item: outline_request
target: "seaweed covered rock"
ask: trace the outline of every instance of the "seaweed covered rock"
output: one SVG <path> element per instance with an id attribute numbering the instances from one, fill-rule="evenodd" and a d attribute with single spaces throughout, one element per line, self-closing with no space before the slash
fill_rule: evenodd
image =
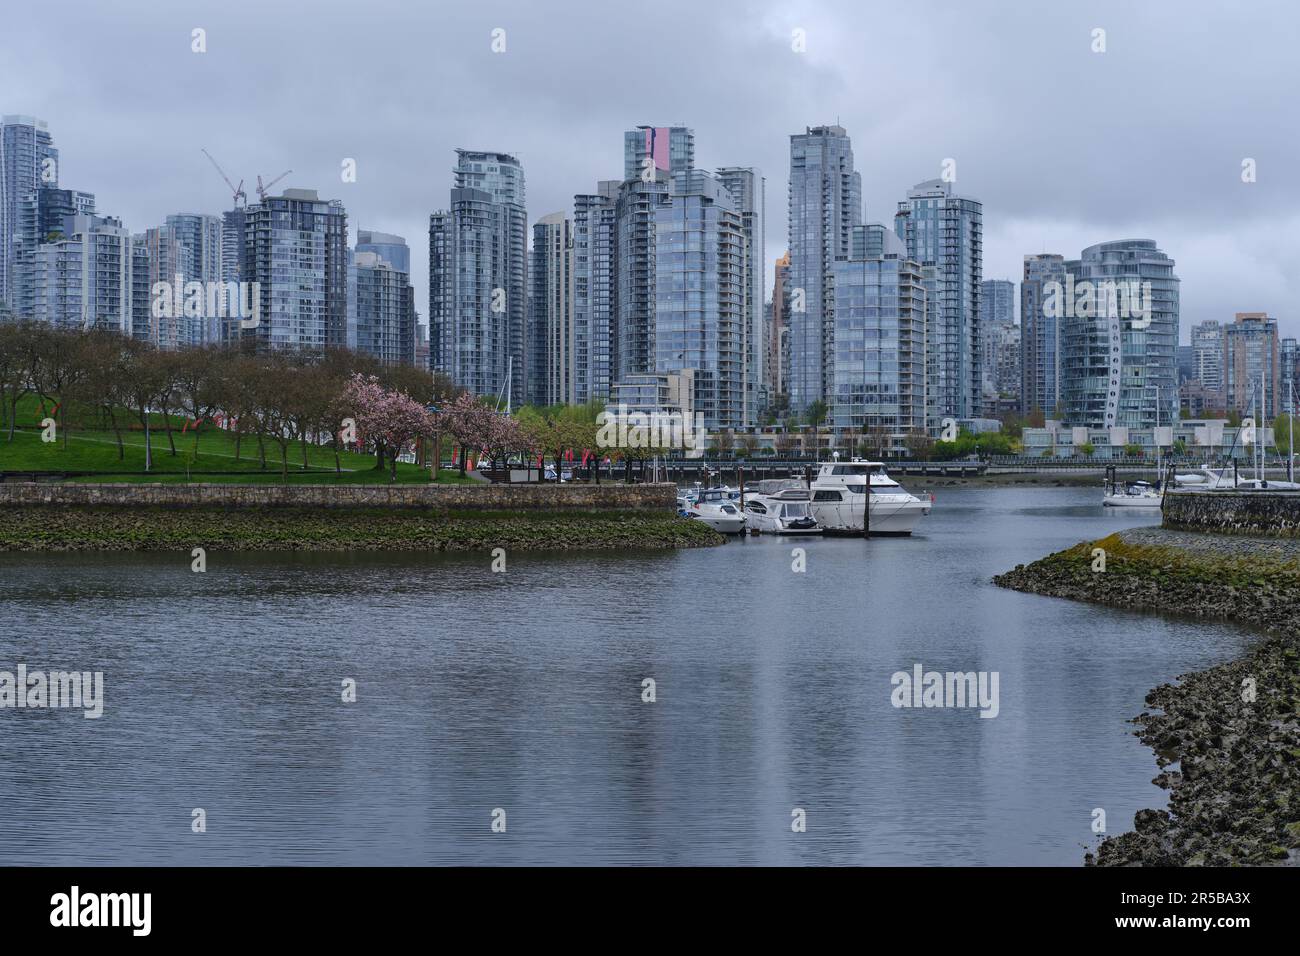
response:
<path id="1" fill-rule="evenodd" d="M 1192 866 L 1251 865 L 1300 861 L 1300 560 L 1285 548 L 1259 546 L 1239 537 L 1228 543 L 1215 536 L 1142 529 L 1079 545 L 994 578 L 995 583 L 1013 589 L 1122 607 L 1241 621 L 1267 632 L 1244 658 L 1180 677 L 1177 683 L 1161 685 L 1147 694 L 1147 710 L 1134 720 L 1139 738 L 1156 752 L 1160 773 L 1153 782 L 1170 790 L 1169 810 L 1140 810 L 1133 831 L 1105 839 L 1084 861 L 1090 865 Z M 1097 550 L 1105 551 L 1104 571 L 1098 571 Z"/>

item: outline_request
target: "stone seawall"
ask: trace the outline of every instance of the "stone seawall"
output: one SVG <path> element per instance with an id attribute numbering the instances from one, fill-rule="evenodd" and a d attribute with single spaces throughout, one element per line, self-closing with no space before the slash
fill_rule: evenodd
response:
<path id="1" fill-rule="evenodd" d="M 1258 492 L 1217 491 L 1211 492 L 1195 492 L 1181 491 L 1168 493 L 1164 498 L 1162 526 L 1174 530 L 1285 537 L 1300 537 L 1300 491 Z"/>
<path id="2" fill-rule="evenodd" d="M 675 512 L 676 486 L 665 483 L 634 485 L 609 484 L 515 485 L 431 485 L 408 484 L 376 485 L 253 485 L 210 483 L 177 484 L 57 483 L 0 483 L 0 506 L 87 506 L 101 508 L 157 507 L 170 508 L 234 509 L 245 508 L 344 509 L 404 508 L 449 511 L 588 511 L 592 512 L 639 511 Z"/>

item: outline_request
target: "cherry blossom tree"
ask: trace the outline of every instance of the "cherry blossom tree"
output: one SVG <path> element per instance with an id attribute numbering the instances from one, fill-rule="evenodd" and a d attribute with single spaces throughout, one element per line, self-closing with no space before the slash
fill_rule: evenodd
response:
<path id="1" fill-rule="evenodd" d="M 410 448 L 418 437 L 434 435 L 434 423 L 426 408 L 403 392 L 385 388 L 375 375 L 365 376 L 359 373 L 351 378 L 344 394 L 344 403 L 354 408 L 354 416 L 359 440 L 374 445 L 381 462 L 386 455 L 390 461 L 390 481 L 395 481 L 398 456 Z"/>
<path id="2" fill-rule="evenodd" d="M 497 421 L 502 417 L 494 410 L 468 394 L 461 394 L 439 414 L 437 426 L 440 431 L 450 434 L 457 443 L 460 473 L 463 477 L 466 473 L 468 453 L 472 451 L 480 452 L 492 445 Z"/>

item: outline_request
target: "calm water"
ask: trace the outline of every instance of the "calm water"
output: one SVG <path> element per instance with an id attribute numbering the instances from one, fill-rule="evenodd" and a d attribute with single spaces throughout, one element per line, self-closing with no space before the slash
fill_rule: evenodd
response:
<path id="1" fill-rule="evenodd" d="M 940 489 L 936 510 L 911 540 L 750 539 L 699 552 L 511 555 L 505 575 L 490 572 L 490 557 L 245 555 L 210 552 L 206 574 L 191 573 L 189 555 L 0 555 L 0 668 L 103 670 L 105 716 L 89 721 L 74 711 L 0 710 L 0 864 L 27 863 L 670 863 L 1079 864 L 1095 807 L 1105 808 L 1112 833 L 1130 827 L 1135 810 L 1164 803 L 1152 754 L 1128 732 L 1150 686 L 1235 655 L 1250 636 L 1225 625 L 1180 622 L 1003 591 L 988 578 L 1021 562 L 1154 516 L 1104 513 L 1094 489 Z M 926 669 L 999 671 L 1001 715 L 981 720 L 976 710 L 892 708 L 890 675 L 920 662 Z M 791 573 L 793 546 L 807 549 L 807 573 Z M 807 833 L 791 833 L 791 808 L 807 810 Z M 657 681 L 657 702 L 641 703 L 642 678 Z M 357 680 L 357 703 L 341 702 L 342 679 Z M 207 833 L 191 833 L 191 810 L 206 810 Z M 491 832 L 493 808 L 506 809 L 507 832 Z"/>

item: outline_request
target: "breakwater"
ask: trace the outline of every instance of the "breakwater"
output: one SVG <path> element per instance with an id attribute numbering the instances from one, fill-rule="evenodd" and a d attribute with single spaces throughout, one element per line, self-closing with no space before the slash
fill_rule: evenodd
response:
<path id="1" fill-rule="evenodd" d="M 1300 537 L 1300 491 L 1252 492 L 1227 491 L 1197 492 L 1180 491 L 1166 494 L 1162 509 L 1162 526 L 1170 529 L 1265 536 Z"/>
<path id="2" fill-rule="evenodd" d="M 1300 542 L 1190 533 L 1162 528 L 1132 529 L 1063 551 L 993 578 L 995 583 L 1006 588 L 1137 610 L 1155 610 L 1187 616 L 1238 621 L 1260 629 L 1264 635 L 1243 658 L 1188 675 L 1154 689 L 1145 697 L 1148 708 L 1134 719 L 1138 736 L 1155 751 L 1160 772 L 1153 782 L 1170 790 L 1169 809 L 1138 811 L 1133 831 L 1104 839 L 1085 862 L 1100 865 L 1214 865 L 1261 864 L 1300 860 Z"/>
<path id="3" fill-rule="evenodd" d="M 702 523 L 680 518 L 675 514 L 673 485 L 603 486 L 554 485 L 360 486 L 311 486 L 31 484 L 0 484 L 0 551 L 139 551 L 200 548 L 223 550 L 403 551 L 536 550 L 568 550 L 588 548 L 677 548 L 719 545 L 724 539 Z"/>
<path id="4" fill-rule="evenodd" d="M 676 491 L 673 484 L 502 484 L 446 485 L 397 483 L 365 485 L 330 484 L 296 485 L 207 483 L 71 483 L 16 482 L 0 484 L 0 506 L 58 506 L 212 508 L 318 508 L 335 509 L 380 508 L 506 511 L 675 511 Z"/>

